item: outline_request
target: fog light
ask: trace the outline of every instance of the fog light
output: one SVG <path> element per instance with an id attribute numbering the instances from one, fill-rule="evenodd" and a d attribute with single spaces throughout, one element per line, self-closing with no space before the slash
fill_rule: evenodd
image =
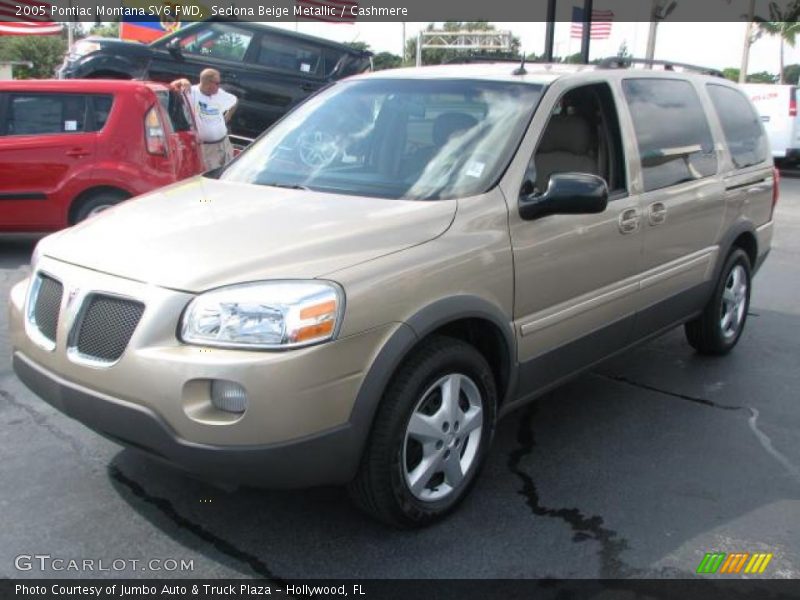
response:
<path id="1" fill-rule="evenodd" d="M 244 413 L 247 407 L 247 397 L 244 388 L 238 384 L 234 382 L 223 380 L 213 380 L 211 384 L 211 401 L 213 406 L 220 410 L 233 413 Z"/>

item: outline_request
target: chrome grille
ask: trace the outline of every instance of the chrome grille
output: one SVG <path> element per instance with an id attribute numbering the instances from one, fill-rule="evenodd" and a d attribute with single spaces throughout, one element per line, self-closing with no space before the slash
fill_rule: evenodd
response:
<path id="1" fill-rule="evenodd" d="M 109 296 L 94 294 L 88 298 L 88 304 L 85 308 L 79 324 L 76 348 L 81 355 L 104 361 L 111 362 L 115 361 L 121 357 L 144 311 L 144 305 L 140 302 Z"/>
<path id="2" fill-rule="evenodd" d="M 34 323 L 43 336 L 52 342 L 55 343 L 59 317 L 59 313 L 63 292 L 63 285 L 54 279 L 44 274 L 38 275 L 40 281 L 33 311 Z"/>

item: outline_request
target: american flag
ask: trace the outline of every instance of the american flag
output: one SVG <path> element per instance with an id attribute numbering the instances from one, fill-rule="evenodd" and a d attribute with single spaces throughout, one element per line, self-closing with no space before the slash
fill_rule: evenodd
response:
<path id="1" fill-rule="evenodd" d="M 48 20 L 50 11 L 50 3 L 33 0 L 0 0 L 0 35 L 47 35 L 60 34 L 63 25 Z M 45 14 L 32 16 L 28 15 L 22 16 L 17 14 L 19 7 L 30 7 L 37 13 L 44 7 Z"/>
<path id="2" fill-rule="evenodd" d="M 306 19 L 334 23 L 351 23 L 355 22 L 356 18 L 351 12 L 351 8 L 357 8 L 358 4 L 357 0 L 296 0 L 296 6 L 306 12 L 301 16 L 297 16 L 298 19 Z"/>
<path id="3" fill-rule="evenodd" d="M 590 34 L 591 39 L 609 39 L 611 32 L 614 14 L 612 10 L 592 10 Z M 571 38 L 582 38 L 583 30 L 584 10 L 580 7 L 573 7 L 572 13 L 571 34 Z"/>

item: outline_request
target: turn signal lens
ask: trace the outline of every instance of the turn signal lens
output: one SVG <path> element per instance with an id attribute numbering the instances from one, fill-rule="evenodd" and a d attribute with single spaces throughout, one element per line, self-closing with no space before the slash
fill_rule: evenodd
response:
<path id="1" fill-rule="evenodd" d="M 146 147 L 149 154 L 166 156 L 167 152 L 166 138 L 164 130 L 158 114 L 156 106 L 153 106 L 147 113 L 145 117 L 145 129 Z"/>

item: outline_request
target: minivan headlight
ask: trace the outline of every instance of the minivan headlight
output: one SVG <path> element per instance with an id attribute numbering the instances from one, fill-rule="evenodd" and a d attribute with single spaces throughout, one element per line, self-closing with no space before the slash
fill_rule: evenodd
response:
<path id="1" fill-rule="evenodd" d="M 276 349 L 301 347 L 333 339 L 338 331 L 344 308 L 344 294 L 340 287 L 332 282 L 310 281 L 275 281 L 233 285 L 203 293 L 190 302 L 184 312 L 181 325 L 181 339 L 186 343 L 219 347 L 253 349 Z"/>

